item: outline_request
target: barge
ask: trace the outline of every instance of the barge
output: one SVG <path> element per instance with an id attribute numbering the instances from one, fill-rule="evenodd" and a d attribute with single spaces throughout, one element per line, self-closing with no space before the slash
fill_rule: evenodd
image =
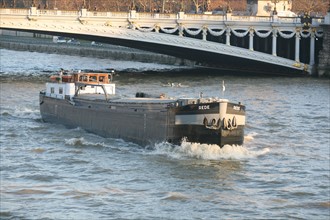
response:
<path id="1" fill-rule="evenodd" d="M 62 124 L 70 128 L 78 127 L 101 136 L 121 139 L 144 146 L 162 142 L 166 142 L 178 145 L 184 140 L 204 144 L 215 144 L 222 148 L 225 144 L 233 145 L 242 145 L 244 140 L 245 112 L 245 106 L 240 103 L 232 103 L 225 99 L 211 98 L 169 98 L 163 94 L 153 97 L 144 93 L 132 94 L 132 98 L 122 98 L 117 96 L 115 92 L 116 86 L 112 79 L 112 74 L 106 73 L 84 72 L 76 72 L 65 75 L 61 74 L 51 77 L 51 81 L 46 83 L 46 89 L 40 92 L 40 112 L 44 122 Z"/>

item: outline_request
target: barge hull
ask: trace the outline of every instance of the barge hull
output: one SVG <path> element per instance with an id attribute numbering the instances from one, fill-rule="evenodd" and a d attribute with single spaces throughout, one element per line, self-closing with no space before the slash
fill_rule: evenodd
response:
<path id="1" fill-rule="evenodd" d="M 99 135 L 104 137 L 117 138 L 132 142 L 141 145 L 148 145 L 163 142 L 168 142 L 174 144 L 181 144 L 183 139 L 192 142 L 210 144 L 216 144 L 221 147 L 226 144 L 233 145 L 242 145 L 244 137 L 244 126 L 238 125 L 235 129 L 231 130 L 225 129 L 221 126 L 217 127 L 211 127 L 203 125 L 203 117 L 216 116 L 220 109 L 219 103 L 209 110 L 198 112 L 191 112 L 187 113 L 181 109 L 174 106 L 175 101 L 171 101 L 160 103 L 150 103 L 134 102 L 126 103 L 89 100 L 80 98 L 74 98 L 73 100 L 63 99 L 57 99 L 40 94 L 40 110 L 43 121 L 53 123 L 62 124 L 70 128 L 80 127 L 85 130 Z M 189 106 L 191 108 L 199 108 L 198 104 Z M 180 123 L 177 121 L 180 117 Z"/>
<path id="2" fill-rule="evenodd" d="M 58 124 L 62 124 L 70 128 L 80 127 L 87 131 L 106 137 L 117 138 L 143 145 L 147 145 L 153 143 L 166 141 L 167 133 L 168 133 L 167 124 L 169 112 L 163 111 L 146 112 L 145 109 L 137 108 L 136 106 L 127 106 L 121 109 L 119 105 L 114 109 L 109 108 L 109 104 L 105 103 L 98 103 L 85 101 L 72 104 L 67 100 L 59 100 L 43 96 L 41 101 L 40 110 L 42 117 L 44 121 Z"/>

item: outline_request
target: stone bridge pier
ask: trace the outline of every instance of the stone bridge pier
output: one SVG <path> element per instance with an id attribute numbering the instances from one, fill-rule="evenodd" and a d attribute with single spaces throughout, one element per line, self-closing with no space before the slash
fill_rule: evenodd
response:
<path id="1" fill-rule="evenodd" d="M 324 24 L 321 25 L 323 29 L 323 48 L 320 52 L 318 58 L 319 56 L 319 62 L 316 70 L 318 75 L 321 76 L 325 75 L 330 77 L 330 5 L 329 8 L 327 16 L 326 15 Z"/>

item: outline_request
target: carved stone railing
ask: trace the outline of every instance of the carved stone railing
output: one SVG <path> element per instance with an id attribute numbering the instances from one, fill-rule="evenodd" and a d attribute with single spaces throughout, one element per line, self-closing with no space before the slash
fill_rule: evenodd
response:
<path id="1" fill-rule="evenodd" d="M 88 11 L 87 9 L 83 9 L 75 11 L 56 10 L 42 9 L 37 9 L 36 7 L 32 7 L 28 9 L 6 8 L 0 8 L 0 14 L 7 15 L 18 15 L 41 16 L 56 16 L 89 17 L 94 18 L 98 17 L 103 18 L 108 18 L 147 19 L 173 19 L 192 20 L 201 21 L 205 20 L 212 21 L 228 21 L 251 22 L 268 22 L 291 23 L 293 24 L 301 22 L 299 17 L 278 17 L 274 18 L 273 16 L 247 16 L 227 14 L 222 15 L 204 14 L 187 14 L 180 12 L 177 14 L 151 13 L 141 13 L 133 11 L 127 12 L 112 12 Z M 319 25 L 324 23 L 324 18 L 319 17 L 317 18 L 312 18 L 312 25 Z"/>

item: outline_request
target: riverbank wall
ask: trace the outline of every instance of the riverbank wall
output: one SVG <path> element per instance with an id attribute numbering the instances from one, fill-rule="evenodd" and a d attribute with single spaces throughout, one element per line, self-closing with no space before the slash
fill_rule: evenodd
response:
<path id="1" fill-rule="evenodd" d="M 38 35 L 30 33 L 11 31 L 2 31 L 0 33 L 0 48 L 12 50 L 37 52 L 69 55 L 99 58 L 106 59 L 143 62 L 169 65 L 184 66 L 193 66 L 196 64 L 192 61 L 171 56 L 160 54 L 119 46 L 107 44 L 92 46 L 90 41 L 81 41 L 79 45 L 64 43 L 54 43 L 52 37 L 48 35 Z"/>

